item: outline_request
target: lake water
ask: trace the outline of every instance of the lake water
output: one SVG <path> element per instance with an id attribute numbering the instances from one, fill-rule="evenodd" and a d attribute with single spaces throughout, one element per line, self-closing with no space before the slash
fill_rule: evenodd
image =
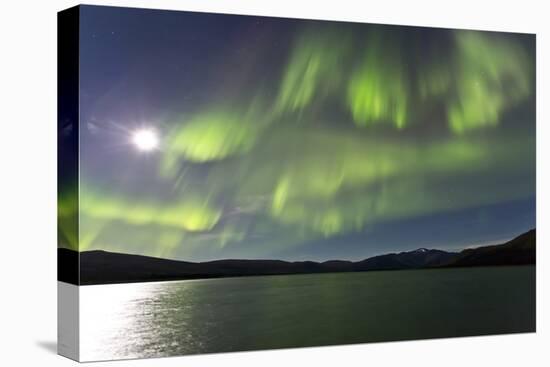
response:
<path id="1" fill-rule="evenodd" d="M 473 268 L 270 276 L 88 286 L 80 287 L 80 344 L 81 361 L 169 356 L 189 354 L 401 340 L 535 331 L 535 266 L 513 267 Z"/>

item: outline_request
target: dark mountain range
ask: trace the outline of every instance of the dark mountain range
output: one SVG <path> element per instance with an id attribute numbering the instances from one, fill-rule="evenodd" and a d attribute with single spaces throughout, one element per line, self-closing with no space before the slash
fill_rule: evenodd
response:
<path id="1" fill-rule="evenodd" d="M 304 261 L 292 262 L 277 260 L 221 260 L 197 263 L 102 251 L 88 251 L 79 253 L 71 250 L 58 248 L 58 279 L 65 282 L 84 285 L 98 284 L 190 279 L 242 276 L 295 274 L 387 270 L 433 268 L 535 264 L 535 230 L 532 230 L 503 244 L 464 250 L 458 253 L 439 250 L 422 248 L 412 251 L 375 256 L 358 262 L 334 260 L 323 262 Z M 75 266 L 79 261 L 80 267 L 80 280 Z"/>
<path id="2" fill-rule="evenodd" d="M 478 266 L 516 265 L 536 264 L 536 231 L 533 229 L 501 245 L 497 245 L 487 246 L 464 250 L 457 255 L 447 266 L 463 267 Z"/>
<path id="3" fill-rule="evenodd" d="M 373 257 L 354 263 L 354 271 L 381 270 L 402 269 L 421 268 L 441 266 L 448 263 L 457 256 L 457 253 L 431 249 L 421 248 L 413 251 L 397 253 L 387 254 Z"/>

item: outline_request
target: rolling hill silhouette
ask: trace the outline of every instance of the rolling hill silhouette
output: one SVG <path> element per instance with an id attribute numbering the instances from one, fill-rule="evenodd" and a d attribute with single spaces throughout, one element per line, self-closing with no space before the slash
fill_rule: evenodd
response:
<path id="1" fill-rule="evenodd" d="M 467 249 L 460 252 L 448 252 L 440 250 L 421 248 L 417 250 L 376 256 L 355 262 L 350 261 L 334 260 L 322 262 L 306 261 L 293 262 L 278 260 L 245 260 L 233 259 L 202 262 L 188 262 L 144 256 L 109 252 L 99 250 L 80 252 L 62 248 L 58 248 L 58 280 L 74 284 L 87 285 L 100 284 L 191 279 L 243 276 L 297 274 L 386 270 L 415 269 L 457 267 L 520 265 L 535 264 L 536 260 L 535 241 L 537 232 L 533 229 L 503 244 Z M 80 273 L 75 265 L 79 263 Z"/>

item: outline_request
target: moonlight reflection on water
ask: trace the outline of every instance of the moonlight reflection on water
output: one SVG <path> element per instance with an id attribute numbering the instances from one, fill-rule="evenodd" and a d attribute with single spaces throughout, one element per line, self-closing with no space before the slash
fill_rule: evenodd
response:
<path id="1" fill-rule="evenodd" d="M 518 266 L 513 267 L 322 274 L 253 277 L 88 286 L 80 287 L 81 321 L 81 357 L 83 361 L 171 356 L 177 355 L 369 342 L 477 335 L 535 331 L 535 266 Z"/>

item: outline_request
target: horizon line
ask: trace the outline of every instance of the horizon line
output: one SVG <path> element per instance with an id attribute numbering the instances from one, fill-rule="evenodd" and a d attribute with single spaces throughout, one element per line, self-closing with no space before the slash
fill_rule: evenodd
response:
<path id="1" fill-rule="evenodd" d="M 488 241 L 483 244 L 466 246 L 461 249 L 443 250 L 439 248 L 427 247 L 419 247 L 414 249 L 401 251 L 391 251 L 377 254 L 355 260 L 339 259 L 334 258 L 325 260 L 286 260 L 275 258 L 223 258 L 211 260 L 199 261 L 194 261 L 172 258 L 167 258 L 156 256 L 122 252 L 112 251 L 101 249 L 94 249 L 81 251 L 65 247 L 58 247 L 58 249 L 64 249 L 80 253 L 93 252 L 104 252 L 123 255 L 139 256 L 159 259 L 171 261 L 193 263 L 199 264 L 220 261 L 279 261 L 291 263 L 302 262 L 324 263 L 333 261 L 348 262 L 354 263 L 380 256 L 405 253 L 413 252 L 424 249 L 430 251 L 441 251 L 449 253 L 458 253 L 469 250 L 493 246 L 503 245 L 519 237 L 532 231 L 536 231 L 536 226 L 526 231 L 512 236 L 507 239 Z"/>

